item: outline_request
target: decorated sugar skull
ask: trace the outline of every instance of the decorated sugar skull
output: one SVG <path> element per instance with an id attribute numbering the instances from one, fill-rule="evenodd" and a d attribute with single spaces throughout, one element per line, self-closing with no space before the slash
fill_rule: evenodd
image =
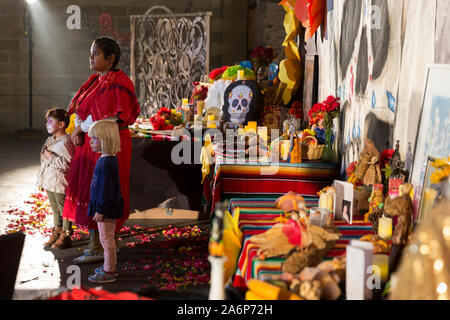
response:
<path id="1" fill-rule="evenodd" d="M 239 85 L 231 90 L 228 97 L 228 104 L 229 102 L 228 112 L 230 115 L 230 122 L 237 124 L 241 124 L 245 122 L 247 114 L 250 110 L 250 106 L 253 96 L 252 90 L 248 86 L 244 85 Z"/>
<path id="2" fill-rule="evenodd" d="M 224 96 L 224 103 L 222 110 L 224 117 L 224 128 L 235 128 L 244 125 L 249 121 L 259 121 L 263 107 L 264 97 L 255 81 L 242 80 L 238 80 L 229 85 L 225 91 Z"/>

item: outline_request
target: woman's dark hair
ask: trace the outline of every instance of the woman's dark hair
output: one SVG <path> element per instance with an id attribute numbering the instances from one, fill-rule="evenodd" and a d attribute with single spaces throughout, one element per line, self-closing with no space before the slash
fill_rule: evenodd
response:
<path id="1" fill-rule="evenodd" d="M 46 113 L 46 118 L 52 117 L 53 118 L 59 121 L 65 122 L 65 128 L 67 128 L 69 126 L 70 122 L 70 117 L 67 111 L 61 108 L 55 108 L 48 110 Z"/>
<path id="2" fill-rule="evenodd" d="M 120 48 L 118 44 L 114 39 L 107 37 L 100 37 L 96 39 L 95 38 L 94 43 L 104 52 L 104 56 L 107 60 L 111 54 L 115 54 L 115 59 L 112 66 L 112 70 L 116 69 L 117 66 L 120 60 L 121 53 Z"/>

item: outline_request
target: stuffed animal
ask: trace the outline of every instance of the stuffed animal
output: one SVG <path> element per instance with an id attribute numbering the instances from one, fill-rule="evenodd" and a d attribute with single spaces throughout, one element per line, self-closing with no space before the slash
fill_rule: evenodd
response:
<path id="1" fill-rule="evenodd" d="M 394 199 L 386 198 L 384 205 L 384 211 L 391 216 L 398 216 L 397 224 L 395 227 L 392 238 L 392 247 L 389 259 L 389 268 L 390 272 L 394 272 L 396 270 L 402 254 L 403 249 L 408 243 L 411 233 L 411 229 L 413 208 L 413 204 L 410 195 L 413 186 L 409 183 L 400 186 L 400 196 Z"/>

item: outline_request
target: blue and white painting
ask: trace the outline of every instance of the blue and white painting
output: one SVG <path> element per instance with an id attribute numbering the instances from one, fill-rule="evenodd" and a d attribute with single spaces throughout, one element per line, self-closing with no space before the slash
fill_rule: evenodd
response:
<path id="1" fill-rule="evenodd" d="M 433 95 L 431 101 L 431 106 L 428 110 L 424 109 L 424 113 L 421 118 L 423 124 L 419 123 L 419 126 L 424 126 L 419 129 L 418 141 L 415 152 L 414 167 L 413 166 L 412 181 L 415 187 L 414 194 L 414 202 L 417 210 L 424 181 L 428 155 L 437 158 L 442 158 L 450 156 L 450 97 Z"/>
<path id="2" fill-rule="evenodd" d="M 425 154 L 437 158 L 449 157 L 450 153 L 450 97 L 434 96 L 433 95 L 431 111 L 429 115 L 428 127 L 426 131 L 427 137 L 425 144 Z"/>

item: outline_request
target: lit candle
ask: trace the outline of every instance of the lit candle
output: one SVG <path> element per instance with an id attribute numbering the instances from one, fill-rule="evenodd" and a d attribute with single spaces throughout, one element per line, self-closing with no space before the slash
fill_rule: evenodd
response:
<path id="1" fill-rule="evenodd" d="M 254 129 L 256 133 L 257 129 L 257 122 L 255 121 L 249 121 L 248 124 L 249 129 Z"/>
<path id="2" fill-rule="evenodd" d="M 382 239 L 386 240 L 390 240 L 392 236 L 392 219 L 390 218 L 385 217 L 381 217 L 378 222 L 378 234 Z"/>
<path id="3" fill-rule="evenodd" d="M 265 143 L 267 143 L 268 137 L 268 131 L 267 127 L 258 127 L 258 136 L 259 136 L 263 139 Z"/>
<path id="4" fill-rule="evenodd" d="M 330 193 L 323 193 L 320 195 L 319 202 L 319 207 L 322 208 L 326 209 L 330 212 L 334 211 L 333 210 L 333 195 Z"/>
<path id="5" fill-rule="evenodd" d="M 374 256 L 373 254 L 373 258 L 372 262 L 374 266 L 379 267 L 373 269 L 375 275 L 380 277 L 380 282 L 384 283 L 388 281 L 389 273 L 389 256 L 385 254 L 375 254 Z"/>
<path id="6" fill-rule="evenodd" d="M 237 73 L 237 80 L 243 80 L 244 78 L 244 70 L 238 70 Z"/>
<path id="7" fill-rule="evenodd" d="M 323 193 L 322 193 L 319 198 L 319 200 L 318 207 L 321 208 L 325 208 L 326 204 L 325 205 L 326 200 L 325 202 L 325 195 L 327 194 Z"/>
<path id="8" fill-rule="evenodd" d="M 282 160 L 286 161 L 288 157 L 289 153 L 289 140 L 282 140 L 280 141 L 281 145 L 281 150 Z"/>
<path id="9" fill-rule="evenodd" d="M 188 105 L 188 99 L 187 98 L 183 98 L 182 101 L 182 106 L 184 107 Z"/>
<path id="10" fill-rule="evenodd" d="M 327 204 L 326 208 L 331 212 L 333 212 L 334 198 L 334 194 L 330 193 L 332 194 L 328 194 L 327 203 Z"/>

